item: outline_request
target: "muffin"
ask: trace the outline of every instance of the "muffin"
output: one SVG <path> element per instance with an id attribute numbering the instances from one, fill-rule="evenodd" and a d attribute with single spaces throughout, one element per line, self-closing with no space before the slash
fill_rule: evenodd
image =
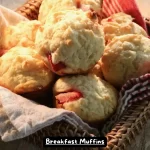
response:
<path id="1" fill-rule="evenodd" d="M 8 50 L 16 46 L 18 46 L 29 47 L 34 46 L 35 38 L 35 37 L 37 30 L 40 26 L 40 22 L 35 20 L 31 21 L 22 21 L 16 25 L 10 25 L 5 28 L 4 31 L 2 39 L 2 49 L 7 50 Z"/>
<path id="2" fill-rule="evenodd" d="M 132 34 L 128 34 L 128 35 L 119 36 L 114 38 L 106 47 L 102 58 L 101 59 L 101 68 L 105 79 L 110 83 L 119 88 L 128 80 L 131 78 L 140 76 L 150 72 L 150 39 L 141 35 Z"/>
<path id="3" fill-rule="evenodd" d="M 98 14 L 100 14 L 102 6 L 102 0 L 43 0 L 39 10 L 39 14 L 38 19 L 40 21 L 44 24 L 49 13 L 58 12 L 58 11 L 75 10 L 82 9 L 84 11 L 90 11 L 88 10 L 94 11 Z"/>
<path id="4" fill-rule="evenodd" d="M 7 88 L 15 93 L 20 94 L 28 93 L 31 92 L 40 91 L 46 88 L 52 83 L 53 79 L 53 75 L 49 68 L 43 60 L 32 48 L 19 47 L 15 47 L 11 49 L 1 57 L 0 58 L 0 86 Z"/>
<path id="5" fill-rule="evenodd" d="M 103 79 L 103 75 L 101 67 L 101 62 L 100 61 L 102 60 L 99 60 L 96 64 L 89 72 L 91 74 L 97 75 L 96 76 L 101 78 L 102 79 Z"/>
<path id="6" fill-rule="evenodd" d="M 36 37 L 35 44 L 38 51 L 41 55 L 47 55 L 51 68 L 52 71 L 59 75 L 72 74 L 84 73 L 88 72 L 91 68 L 93 68 L 96 63 L 100 58 L 102 55 L 104 48 L 104 36 L 103 31 L 101 27 L 98 23 L 93 21 L 94 18 L 90 18 L 88 13 L 86 13 L 80 10 L 81 11 L 64 11 L 55 13 L 49 16 L 46 21 L 45 25 L 38 30 Z"/>
<path id="7" fill-rule="evenodd" d="M 101 79 L 95 75 L 87 74 L 89 75 L 82 75 L 63 77 L 57 80 L 55 84 L 53 89 L 55 98 L 54 103 L 56 108 L 62 108 L 71 111 L 75 112 L 82 120 L 86 122 L 92 126 L 96 126 L 99 125 L 105 120 L 109 117 L 115 112 L 117 105 L 118 94 L 115 88 L 105 81 Z"/>
<path id="8" fill-rule="evenodd" d="M 44 24 L 49 13 L 57 12 L 59 11 L 72 10 L 76 10 L 76 0 L 43 0 L 40 7 L 39 11 L 38 20 L 42 23 Z"/>
<path id="9" fill-rule="evenodd" d="M 145 36 L 147 36 L 147 34 L 145 30 L 140 26 L 137 24 L 133 22 L 133 18 L 131 16 L 121 12 L 121 13 L 114 14 L 111 16 L 107 18 L 102 20 L 101 23 L 104 29 L 105 39 L 108 44 L 114 37 L 123 35 L 128 34 L 139 34 Z"/>

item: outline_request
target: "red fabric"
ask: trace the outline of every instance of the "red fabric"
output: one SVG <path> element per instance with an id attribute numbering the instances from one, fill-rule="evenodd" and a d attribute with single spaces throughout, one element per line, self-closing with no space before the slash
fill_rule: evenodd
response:
<path id="1" fill-rule="evenodd" d="M 133 20 L 147 31 L 146 24 L 143 18 L 135 1 L 136 0 L 104 0 L 103 3 L 103 9 L 102 13 L 103 11 L 102 16 L 104 18 L 109 17 L 111 15 L 115 13 L 121 12 L 125 12 L 125 13 L 130 15 L 136 20 Z"/>

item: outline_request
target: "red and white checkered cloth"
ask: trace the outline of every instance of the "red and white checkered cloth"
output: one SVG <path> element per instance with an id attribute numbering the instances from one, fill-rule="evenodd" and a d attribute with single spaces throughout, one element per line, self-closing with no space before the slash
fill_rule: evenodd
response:
<path id="1" fill-rule="evenodd" d="M 116 112 L 105 124 L 103 130 L 102 128 L 102 132 L 104 135 L 110 131 L 113 127 L 120 119 L 123 115 L 126 110 L 134 103 L 144 100 L 149 97 L 150 97 L 150 74 L 146 74 L 138 78 L 134 78 L 129 80 L 121 89 L 118 101 L 118 105 L 119 105 Z M 104 0 L 103 3 L 103 9 L 102 18 L 106 18 L 115 13 L 121 12 L 125 12 L 127 14 L 131 15 L 134 19 L 135 22 L 141 26 L 147 31 L 146 23 L 145 22 L 141 14 L 135 1 L 136 0 Z"/>

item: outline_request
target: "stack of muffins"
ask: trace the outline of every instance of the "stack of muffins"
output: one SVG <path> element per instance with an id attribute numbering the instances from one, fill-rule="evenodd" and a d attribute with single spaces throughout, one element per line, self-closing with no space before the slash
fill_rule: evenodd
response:
<path id="1" fill-rule="evenodd" d="M 148 72 L 149 72 L 150 56 L 150 40 L 143 28 L 133 22 L 133 18 L 127 14 L 121 13 L 115 14 L 105 19 L 101 19 L 102 0 L 96 0 L 43 0 L 39 12 L 38 20 L 21 22 L 15 26 L 7 26 L 2 33 L 2 39 L 0 42 L 0 85 L 18 94 L 26 96 L 31 99 L 32 99 L 33 92 L 36 98 L 41 94 L 48 95 L 47 103 L 52 103 L 52 95 L 49 93 L 53 92 L 53 107 L 74 111 L 82 120 L 95 127 L 100 125 L 114 113 L 117 107 L 118 99 L 118 93 L 123 84 L 129 79 L 133 77 L 137 77 Z M 42 97 L 43 103 L 45 101 Z"/>

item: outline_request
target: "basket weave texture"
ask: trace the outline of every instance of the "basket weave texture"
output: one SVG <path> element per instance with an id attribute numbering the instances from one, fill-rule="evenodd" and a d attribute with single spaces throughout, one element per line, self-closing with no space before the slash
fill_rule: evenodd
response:
<path id="1" fill-rule="evenodd" d="M 102 149 L 104 150 L 126 150 L 126 147 L 132 144 L 134 141 L 137 135 L 141 132 L 143 128 L 150 118 L 150 102 L 147 100 L 143 100 L 142 102 L 135 104 L 127 110 L 123 117 L 121 119 L 115 126 L 111 131 L 111 132 L 106 135 L 108 141 L 107 145 L 108 146 Z M 30 143 L 37 145 L 41 148 L 42 148 L 43 137 L 48 136 L 70 136 L 75 137 L 73 136 L 80 137 L 88 137 L 91 135 L 82 129 L 78 128 L 76 128 L 66 122 L 57 122 L 53 125 L 45 128 L 29 136 L 24 139 Z M 25 4 L 17 9 L 16 12 L 22 15 L 31 20 L 34 20 L 38 18 L 39 8 L 41 4 L 42 0 L 28 0 Z M 78 149 L 90 149 L 97 150 L 101 148 L 76 148 Z M 61 148 L 53 148 L 56 149 L 63 149 Z M 76 149 L 74 148 L 69 148 L 70 149 Z M 69 149 L 67 148 L 65 148 L 65 149 Z"/>

